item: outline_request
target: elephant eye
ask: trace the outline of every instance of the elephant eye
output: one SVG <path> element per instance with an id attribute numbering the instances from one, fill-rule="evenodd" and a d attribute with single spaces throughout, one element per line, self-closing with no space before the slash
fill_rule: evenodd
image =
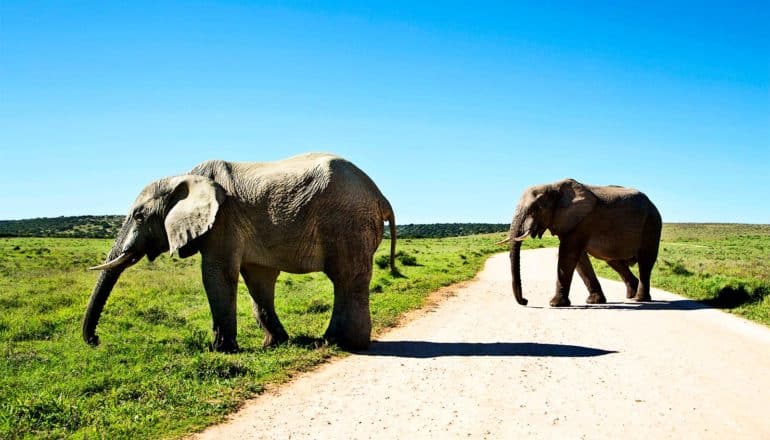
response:
<path id="1" fill-rule="evenodd" d="M 133 219 L 138 222 L 142 222 L 145 218 L 144 212 L 138 211 L 133 214 Z"/>

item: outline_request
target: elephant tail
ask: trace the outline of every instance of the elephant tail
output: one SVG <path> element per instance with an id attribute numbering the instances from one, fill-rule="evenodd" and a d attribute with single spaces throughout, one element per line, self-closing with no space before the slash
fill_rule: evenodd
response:
<path id="1" fill-rule="evenodd" d="M 390 238 L 390 255 L 389 264 L 391 273 L 395 275 L 399 273 L 395 264 L 396 247 L 397 235 L 397 231 L 395 219 L 395 215 L 391 206 L 387 200 L 382 200 L 385 202 L 381 204 L 381 209 L 383 220 L 387 220 L 389 224 Z"/>
<path id="2" fill-rule="evenodd" d="M 396 245 L 397 237 L 395 218 L 394 214 L 391 209 L 388 219 L 391 239 L 390 242 L 390 267 L 391 273 L 396 274 L 398 273 L 395 264 Z"/>

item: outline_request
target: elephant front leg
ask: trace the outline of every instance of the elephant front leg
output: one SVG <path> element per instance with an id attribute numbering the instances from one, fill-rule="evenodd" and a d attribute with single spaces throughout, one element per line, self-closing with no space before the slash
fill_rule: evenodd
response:
<path id="1" fill-rule="evenodd" d="M 204 255 L 202 266 L 202 273 L 203 281 L 212 314 L 214 338 L 212 350 L 222 352 L 238 352 L 238 347 L 236 340 L 237 333 L 236 306 L 238 272 L 229 265 L 208 260 Z"/>
<path id="2" fill-rule="evenodd" d="M 556 295 L 550 301 L 551 307 L 559 307 L 570 306 L 569 294 L 572 278 L 580 256 L 584 252 L 582 248 L 578 247 L 570 240 L 564 240 L 560 242 L 557 269 Z"/>
<path id="3" fill-rule="evenodd" d="M 577 271 L 589 291 L 589 295 L 586 300 L 586 303 L 591 304 L 602 304 L 606 303 L 606 298 L 593 269 L 588 255 L 584 252 L 580 257 L 577 264 Z"/>
<path id="4" fill-rule="evenodd" d="M 280 272 L 274 269 L 258 266 L 249 266 L 241 268 L 241 273 L 252 297 L 252 304 L 254 313 L 257 320 L 265 334 L 263 342 L 263 347 L 279 345 L 288 341 L 288 336 L 276 313 L 274 303 L 274 293 L 276 280 Z"/>

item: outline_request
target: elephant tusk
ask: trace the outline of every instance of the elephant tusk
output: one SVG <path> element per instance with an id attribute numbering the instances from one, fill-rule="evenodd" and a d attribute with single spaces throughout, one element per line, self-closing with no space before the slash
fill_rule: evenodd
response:
<path id="1" fill-rule="evenodd" d="M 116 258 L 103 264 L 96 266 L 88 268 L 90 270 L 103 270 L 112 269 L 132 260 L 134 254 L 124 252 Z"/>
<path id="2" fill-rule="evenodd" d="M 495 245 L 501 245 L 506 243 L 510 241 L 511 240 L 510 236 L 502 240 L 495 243 Z"/>
<path id="3" fill-rule="evenodd" d="M 527 237 L 530 235 L 530 231 L 528 231 L 523 234 L 519 236 L 513 238 L 513 240 L 518 242 L 522 241 Z"/>

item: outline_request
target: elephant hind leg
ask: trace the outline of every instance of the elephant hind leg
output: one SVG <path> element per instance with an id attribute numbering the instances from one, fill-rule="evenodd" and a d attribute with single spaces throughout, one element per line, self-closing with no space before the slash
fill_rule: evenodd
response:
<path id="1" fill-rule="evenodd" d="M 589 295 L 585 302 L 589 304 L 602 304 L 606 303 L 606 298 L 603 293 L 601 286 L 596 276 L 587 253 L 584 252 L 579 259 L 576 268 L 578 273 L 589 291 Z"/>
<path id="2" fill-rule="evenodd" d="M 331 319 L 324 336 L 328 342 L 337 344 L 344 349 L 355 350 L 363 350 L 369 346 L 371 333 L 371 319 L 369 307 L 369 287 L 372 269 L 372 257 L 370 256 L 362 261 L 355 259 L 346 261 L 339 259 L 328 264 L 326 271 L 334 286 L 334 301 Z"/>
<path id="3" fill-rule="evenodd" d="M 279 319 L 276 313 L 274 303 L 274 293 L 276 280 L 280 272 L 277 270 L 260 266 L 249 265 L 241 268 L 241 273 L 248 288 L 252 301 L 252 307 L 257 320 L 265 334 L 263 342 L 263 347 L 279 345 L 288 341 L 288 336 Z"/>
<path id="4" fill-rule="evenodd" d="M 639 271 L 639 285 L 634 299 L 637 301 L 651 301 L 650 290 L 650 276 L 658 255 L 660 241 L 661 227 L 661 218 L 653 206 L 653 214 L 645 224 L 642 234 L 642 246 L 639 250 L 637 255 Z"/>
<path id="5" fill-rule="evenodd" d="M 371 320 L 369 306 L 368 290 L 370 279 L 370 274 L 361 274 L 349 280 L 332 279 L 334 286 L 334 304 L 330 322 L 323 338 L 329 342 L 338 344 L 342 348 L 353 350 L 360 350 L 365 349 L 369 346 L 371 333 Z"/>
<path id="6" fill-rule="evenodd" d="M 639 284 L 634 297 L 632 298 L 636 301 L 651 301 L 650 290 L 650 282 L 651 272 L 655 262 L 657 255 L 653 254 L 641 254 L 638 259 L 639 273 Z"/>
<path id="7" fill-rule="evenodd" d="M 626 287 L 626 298 L 633 298 L 636 294 L 639 285 L 639 281 L 630 270 L 629 264 L 634 264 L 624 260 L 610 260 L 612 261 L 607 261 L 608 265 L 616 271 L 621 277 Z"/>

